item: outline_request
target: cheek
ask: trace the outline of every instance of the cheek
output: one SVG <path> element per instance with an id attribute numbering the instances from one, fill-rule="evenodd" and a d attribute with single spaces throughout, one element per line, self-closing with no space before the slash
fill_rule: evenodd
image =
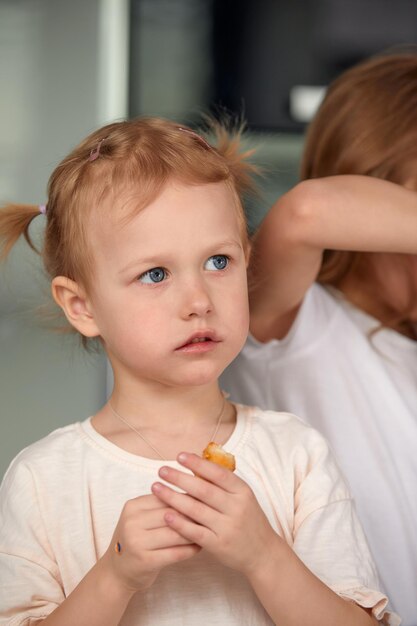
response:
<path id="1" fill-rule="evenodd" d="M 230 302 L 230 322 L 235 330 L 246 337 L 249 329 L 249 306 L 247 288 L 246 277 L 245 275 L 233 291 Z"/>
<path id="2" fill-rule="evenodd" d="M 102 337 L 108 347 L 115 351 L 121 351 L 125 352 L 133 348 L 145 347 L 150 344 L 155 345 L 155 338 L 160 337 L 166 327 L 166 318 L 164 321 L 164 307 L 158 306 L 139 306 L 136 300 L 127 302 L 118 302 L 116 306 L 113 301 L 106 303 L 109 305 L 103 308 L 105 312 L 99 319 L 99 325 Z"/>

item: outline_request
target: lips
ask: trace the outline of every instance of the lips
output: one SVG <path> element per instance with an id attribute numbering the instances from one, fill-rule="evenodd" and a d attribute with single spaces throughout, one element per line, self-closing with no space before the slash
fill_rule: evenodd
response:
<path id="1" fill-rule="evenodd" d="M 203 345 L 211 343 L 211 344 L 218 343 L 220 340 L 218 336 L 213 331 L 209 330 L 201 330 L 203 331 L 198 331 L 192 334 L 183 344 L 179 346 L 176 350 L 182 350 L 188 348 L 194 347 L 198 348 L 209 347 Z"/>

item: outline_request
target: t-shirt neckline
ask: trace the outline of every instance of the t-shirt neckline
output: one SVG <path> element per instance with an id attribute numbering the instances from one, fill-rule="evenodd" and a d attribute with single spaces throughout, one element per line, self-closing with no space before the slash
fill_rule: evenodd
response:
<path id="1" fill-rule="evenodd" d="M 108 453 L 122 461 L 128 462 L 131 464 L 152 469 L 158 468 L 164 465 L 175 467 L 180 467 L 179 463 L 173 459 L 167 460 L 147 458 L 127 451 L 110 441 L 96 430 L 92 424 L 92 416 L 90 416 L 79 425 L 85 437 L 86 435 L 95 445 L 108 454 Z M 233 431 L 227 441 L 222 446 L 233 455 L 243 438 L 248 426 L 248 422 L 245 418 L 245 409 L 248 408 L 238 404 L 233 403 L 236 409 L 236 423 Z"/>

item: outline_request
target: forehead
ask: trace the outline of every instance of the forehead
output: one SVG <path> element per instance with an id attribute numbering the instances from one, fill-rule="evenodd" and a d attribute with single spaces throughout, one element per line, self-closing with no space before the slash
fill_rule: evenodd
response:
<path id="1" fill-rule="evenodd" d="M 241 231 L 239 223 L 236 196 L 231 187 L 224 182 L 199 185 L 189 185 L 176 182 L 171 182 L 165 186 L 160 194 L 145 207 L 141 206 L 139 198 L 134 189 L 116 199 L 109 199 L 99 211 L 93 211 L 91 217 L 91 240 L 95 257 L 113 255 L 127 256 L 133 249 L 147 250 L 151 248 L 195 246 L 204 241 L 208 243 L 209 239 L 227 235 L 241 241 Z"/>

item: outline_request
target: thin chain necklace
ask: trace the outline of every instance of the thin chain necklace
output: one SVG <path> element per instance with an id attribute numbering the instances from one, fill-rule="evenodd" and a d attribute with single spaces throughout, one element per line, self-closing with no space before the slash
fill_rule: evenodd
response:
<path id="1" fill-rule="evenodd" d="M 114 415 L 121 421 L 126 425 L 140 437 L 158 456 L 162 461 L 166 462 L 167 460 L 143 434 L 137 429 L 132 425 L 113 408 L 112 404 L 108 400 L 108 405 Z M 217 434 L 222 421 L 223 416 L 226 403 L 226 398 L 223 393 L 223 400 L 222 404 L 221 409 L 217 418 L 217 422 L 215 428 L 211 437 L 209 441 L 214 441 Z"/>

